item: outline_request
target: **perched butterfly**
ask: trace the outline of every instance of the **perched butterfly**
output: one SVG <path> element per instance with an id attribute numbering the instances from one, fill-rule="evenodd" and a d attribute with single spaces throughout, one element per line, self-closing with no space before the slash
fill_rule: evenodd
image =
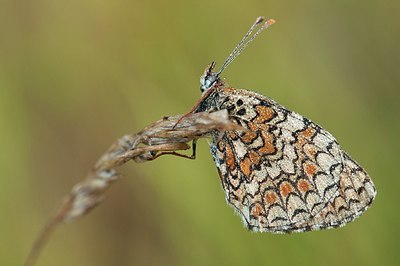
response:
<path id="1" fill-rule="evenodd" d="M 372 181 L 364 169 L 345 152 L 330 133 L 308 119 L 287 109 L 267 97 L 251 91 L 226 87 L 220 77 L 221 73 L 259 33 L 274 23 L 272 19 L 264 22 L 264 18 L 259 17 L 230 55 L 218 72 L 213 72 L 216 63 L 210 63 L 201 79 L 202 97 L 190 112 L 216 111 L 224 109 L 228 110 L 230 119 L 245 129 L 212 133 L 211 151 L 218 170 L 227 201 L 238 213 L 247 227 L 254 231 L 283 233 L 316 230 L 342 226 L 360 216 L 370 205 L 376 195 L 376 190 Z M 255 34 L 251 33 L 259 26 Z"/>

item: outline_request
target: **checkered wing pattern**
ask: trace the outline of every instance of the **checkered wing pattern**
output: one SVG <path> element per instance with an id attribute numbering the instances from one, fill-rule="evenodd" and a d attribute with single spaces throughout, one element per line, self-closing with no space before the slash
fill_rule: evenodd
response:
<path id="1" fill-rule="evenodd" d="M 239 131 L 217 132 L 212 135 L 211 151 L 218 170 L 227 201 L 239 214 L 248 228 L 255 231 L 286 232 L 315 230 L 341 226 L 353 220 L 364 212 L 372 202 L 376 194 L 375 188 L 369 176 L 339 145 L 331 134 L 306 118 L 283 107 L 267 97 L 250 91 L 231 88 L 218 88 L 203 100 L 197 111 L 227 109 L 232 120 L 247 130 Z"/>

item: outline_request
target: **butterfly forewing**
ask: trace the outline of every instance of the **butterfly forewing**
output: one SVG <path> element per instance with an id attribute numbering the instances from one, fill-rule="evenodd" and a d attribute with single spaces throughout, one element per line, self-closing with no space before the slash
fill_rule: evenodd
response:
<path id="1" fill-rule="evenodd" d="M 371 203 L 376 193 L 374 186 L 366 172 L 342 150 L 333 136 L 316 124 L 296 113 L 289 111 L 269 98 L 247 90 L 218 87 L 201 102 L 196 111 L 228 110 L 230 118 L 245 129 L 240 131 L 216 132 L 212 135 L 211 152 L 218 169 L 228 203 L 234 207 L 249 229 L 257 231 L 285 232 L 313 230 L 339 226 L 349 222 L 360 215 Z"/>

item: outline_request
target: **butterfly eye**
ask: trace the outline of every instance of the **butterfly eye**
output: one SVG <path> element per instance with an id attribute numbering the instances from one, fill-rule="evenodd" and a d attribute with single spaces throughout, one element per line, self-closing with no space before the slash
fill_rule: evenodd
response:
<path id="1" fill-rule="evenodd" d="M 218 79 L 218 77 L 214 74 L 208 75 L 210 74 L 205 74 L 207 75 L 203 75 L 200 79 L 200 88 L 201 92 L 203 92 L 207 90 L 213 86 Z"/>
<path id="2" fill-rule="evenodd" d="M 200 91 L 203 93 L 206 89 L 206 76 L 204 75 L 200 77 Z"/>

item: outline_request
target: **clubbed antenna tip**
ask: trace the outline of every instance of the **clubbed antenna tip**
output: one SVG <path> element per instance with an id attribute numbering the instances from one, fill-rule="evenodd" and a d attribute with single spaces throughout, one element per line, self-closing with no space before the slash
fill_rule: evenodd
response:
<path id="1" fill-rule="evenodd" d="M 265 20 L 265 17 L 261 16 L 257 18 L 255 24 L 259 24 Z"/>
<path id="2" fill-rule="evenodd" d="M 268 19 L 270 20 L 266 21 L 265 25 L 266 23 L 266 26 L 270 26 L 274 24 L 276 22 L 275 19 Z"/>

